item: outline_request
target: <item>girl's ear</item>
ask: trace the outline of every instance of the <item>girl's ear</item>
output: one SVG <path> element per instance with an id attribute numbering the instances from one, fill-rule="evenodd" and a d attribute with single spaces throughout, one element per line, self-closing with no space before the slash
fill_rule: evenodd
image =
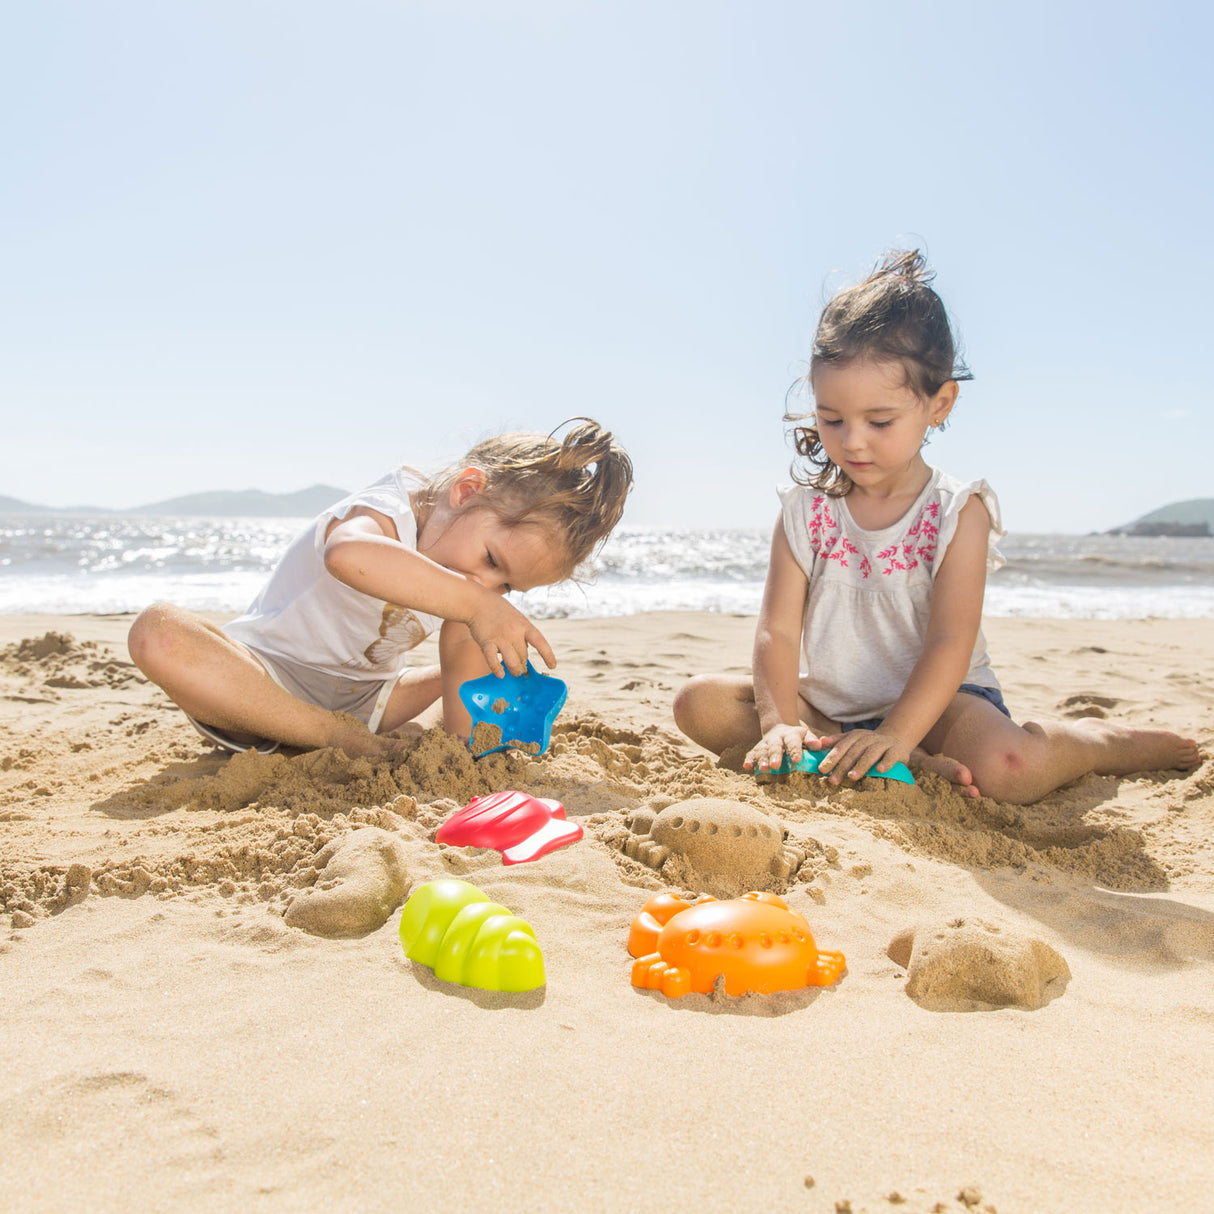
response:
<path id="1" fill-rule="evenodd" d="M 479 468 L 471 466 L 461 471 L 452 482 L 449 492 L 449 499 L 451 507 L 458 510 L 464 507 L 474 498 L 484 492 L 487 482 L 486 472 Z"/>
<path id="2" fill-rule="evenodd" d="M 959 392 L 959 383 L 955 380 L 950 380 L 945 382 L 932 399 L 929 406 L 929 422 L 934 427 L 940 427 L 948 417 L 956 402 Z"/>

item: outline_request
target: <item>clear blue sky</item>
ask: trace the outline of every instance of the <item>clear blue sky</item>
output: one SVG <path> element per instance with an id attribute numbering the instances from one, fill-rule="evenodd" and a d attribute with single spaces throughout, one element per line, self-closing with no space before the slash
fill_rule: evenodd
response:
<path id="1" fill-rule="evenodd" d="M 50 505 L 126 506 L 211 488 L 289 491 L 320 481 L 354 489 L 398 462 L 436 464 L 501 428 L 548 429 L 571 414 L 591 414 L 613 427 L 634 455 L 638 480 L 627 523 L 770 526 L 790 456 L 781 419 L 786 388 L 801 371 L 824 292 L 861 275 L 886 247 L 916 242 L 926 248 L 977 377 L 928 456 L 957 475 L 986 475 L 1001 496 L 1010 529 L 1081 532 L 1113 526 L 1172 500 L 1214 495 L 1210 356 L 1214 319 L 1212 15 L 1207 5 L 1055 3 L 818 3 L 813 0 L 485 0 L 43 0 L 5 7 L 0 43 L 0 493 Z"/>

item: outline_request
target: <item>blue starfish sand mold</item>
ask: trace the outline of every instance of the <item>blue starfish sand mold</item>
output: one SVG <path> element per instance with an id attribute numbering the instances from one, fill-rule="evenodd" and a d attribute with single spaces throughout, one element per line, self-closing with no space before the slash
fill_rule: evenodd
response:
<path id="1" fill-rule="evenodd" d="M 502 678 L 492 674 L 464 682 L 459 689 L 459 696 L 472 717 L 473 729 L 469 745 L 475 757 L 512 747 L 534 754 L 542 754 L 548 748 L 552 725 L 566 699 L 567 687 L 563 680 L 538 672 L 529 662 L 523 675 L 505 674 Z"/>

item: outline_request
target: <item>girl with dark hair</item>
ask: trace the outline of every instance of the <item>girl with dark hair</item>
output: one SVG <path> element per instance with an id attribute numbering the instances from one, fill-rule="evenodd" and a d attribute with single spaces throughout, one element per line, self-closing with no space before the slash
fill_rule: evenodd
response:
<path id="1" fill-rule="evenodd" d="M 708 674 L 689 681 L 675 697 L 675 720 L 686 735 L 712 751 L 746 750 L 743 767 L 766 772 L 800 758 L 802 749 L 829 750 L 817 769 L 836 784 L 912 759 L 945 775 L 971 794 L 1026 804 L 1087 773 L 1121 774 L 1158 769 L 1190 770 L 1198 765 L 1197 744 L 1165 730 L 1136 728 L 1101 719 L 1015 724 L 1005 705 L 980 628 L 986 573 L 1003 562 L 993 544 L 1003 534 L 998 501 L 986 481 L 962 482 L 927 464 L 921 452 L 930 430 L 945 426 L 969 372 L 957 358 L 949 319 L 919 252 L 889 253 L 871 276 L 831 298 L 819 320 L 806 384 L 815 399 L 812 417 L 790 416 L 796 450 L 809 467 L 793 470 L 798 485 L 783 494 L 754 646 L 752 678 Z"/>

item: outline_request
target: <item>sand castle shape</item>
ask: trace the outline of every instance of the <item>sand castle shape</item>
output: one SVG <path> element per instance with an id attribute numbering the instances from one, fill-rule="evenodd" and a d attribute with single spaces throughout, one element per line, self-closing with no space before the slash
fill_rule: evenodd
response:
<path id="1" fill-rule="evenodd" d="M 672 854 L 683 857 L 703 876 L 731 875 L 742 880 L 741 888 L 764 883 L 769 877 L 787 881 L 807 859 L 805 851 L 785 841 L 782 825 L 754 807 L 742 802 L 703 796 L 669 805 L 655 814 L 645 809 L 634 811 L 628 822 L 632 835 L 624 844 L 624 853 L 658 871 Z"/>

